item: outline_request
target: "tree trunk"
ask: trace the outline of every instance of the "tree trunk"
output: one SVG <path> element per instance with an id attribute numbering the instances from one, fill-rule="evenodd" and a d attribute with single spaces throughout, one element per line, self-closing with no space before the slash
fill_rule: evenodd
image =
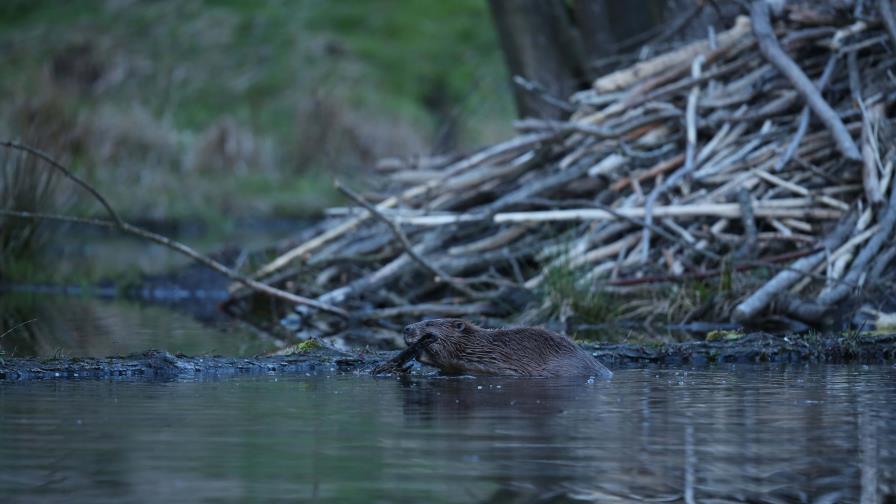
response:
<path id="1" fill-rule="evenodd" d="M 630 40 L 634 36 L 645 33 L 644 41 L 650 40 L 652 35 L 646 32 L 654 27 L 657 34 L 662 34 L 661 23 L 671 22 L 694 5 L 694 0 L 630 0 L 623 2 L 600 0 L 489 0 L 491 14 L 511 77 L 520 76 L 536 84 L 542 91 L 536 92 L 514 84 L 513 89 L 518 116 L 557 119 L 567 117 L 568 111 L 552 102 L 554 98 L 564 101 L 573 93 L 588 86 L 591 81 L 615 67 L 606 60 L 620 49 L 631 50 L 641 45 Z"/>
<path id="2" fill-rule="evenodd" d="M 550 96 L 564 100 L 581 87 L 584 77 L 582 66 L 582 49 L 578 34 L 564 2 L 551 0 L 489 0 L 489 6 L 511 77 L 520 76 L 539 85 Z M 514 85 L 514 95 L 519 117 L 564 118 L 568 112 L 550 103 L 540 95 Z"/>

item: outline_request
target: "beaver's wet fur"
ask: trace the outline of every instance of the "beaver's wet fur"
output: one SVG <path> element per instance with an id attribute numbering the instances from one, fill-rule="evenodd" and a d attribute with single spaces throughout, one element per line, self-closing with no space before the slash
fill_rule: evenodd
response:
<path id="1" fill-rule="evenodd" d="M 417 361 L 439 368 L 443 373 L 500 376 L 543 377 L 566 376 L 592 376 L 603 379 L 612 378 L 612 372 L 567 337 L 542 328 L 526 327 L 503 329 L 486 329 L 461 319 L 435 319 L 408 325 L 404 330 L 404 342 L 414 351 Z"/>

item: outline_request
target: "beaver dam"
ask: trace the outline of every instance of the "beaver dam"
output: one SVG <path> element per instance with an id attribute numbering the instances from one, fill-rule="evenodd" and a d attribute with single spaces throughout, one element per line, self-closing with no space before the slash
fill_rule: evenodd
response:
<path id="1" fill-rule="evenodd" d="M 893 180 L 896 145 L 891 117 L 896 93 L 894 37 L 882 15 L 852 18 L 801 4 L 788 6 L 774 21 L 765 7 L 758 7 L 727 29 L 603 76 L 568 100 L 574 111 L 567 121 L 521 119 L 516 137 L 465 156 L 396 160 L 380 163 L 380 185 L 364 193 L 336 184 L 355 205 L 331 209 L 328 218 L 253 272 L 252 277 L 308 298 L 284 321 L 304 338 L 373 330 L 386 341 L 395 341 L 403 324 L 425 316 L 471 317 L 488 323 L 559 323 L 567 328 L 619 319 L 661 318 L 668 322 L 727 321 L 751 325 L 774 319 L 820 325 L 856 311 L 866 292 L 878 290 L 893 273 L 896 196 Z M 229 307 L 242 314 L 251 309 L 251 291 L 234 283 Z M 873 302 L 863 308 L 866 318 L 885 320 L 889 307 Z"/>
<path id="2" fill-rule="evenodd" d="M 521 120 L 516 137 L 465 155 L 383 161 L 371 186 L 337 183 L 350 202 L 307 227 L 293 241 L 256 253 L 228 249 L 212 256 L 125 221 L 99 192 L 37 146 L 0 142 L 91 193 L 104 209 L 106 220 L 49 214 L 52 209 L 0 207 L 4 218 L 52 219 L 110 228 L 162 244 L 199 262 L 189 269 L 142 280 L 145 293 L 175 292 L 171 306 L 202 297 L 217 315 L 220 300 L 235 327 L 210 327 L 141 303 L 107 303 L 85 297 L 14 296 L 1 290 L 11 327 L 0 329 L 0 493 L 2 502 L 162 502 L 491 503 L 655 502 L 896 503 L 896 294 L 896 206 L 894 108 L 896 97 L 896 28 L 891 1 L 859 2 L 834 14 L 812 2 L 790 2 L 772 17 L 764 0 L 756 0 L 750 14 L 722 29 L 617 69 L 571 97 L 541 97 L 570 111 L 565 120 Z M 609 326 L 640 333 L 651 321 L 704 334 L 698 339 L 612 337 Z M 233 23 L 240 38 L 256 38 L 273 24 Z M 215 15 L 212 50 L 220 51 L 229 23 Z M 153 34 L 179 32 L 149 17 Z M 190 22 L 190 50 L 201 24 Z"/>

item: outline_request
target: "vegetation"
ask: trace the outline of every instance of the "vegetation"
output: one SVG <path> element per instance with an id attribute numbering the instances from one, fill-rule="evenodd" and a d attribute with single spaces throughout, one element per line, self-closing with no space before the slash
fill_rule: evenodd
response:
<path id="1" fill-rule="evenodd" d="M 268 213 L 303 214 L 333 202 L 332 176 L 341 171 L 366 174 L 378 156 L 428 153 L 434 148 L 470 148 L 506 135 L 511 110 L 499 53 L 484 3 L 477 0 L 403 2 L 384 0 L 369 2 L 254 2 L 247 0 L 210 0 L 165 3 L 11 1 L 0 7 L 0 40 L 6 56 L 0 64 L 0 92 L 9 97 L 0 108 L 0 135 L 21 138 L 22 132 L 36 127 L 60 137 L 64 155 L 127 216 L 158 218 L 200 217 L 212 221 L 235 215 Z M 390 12 L 389 16 L 368 16 L 371 9 Z"/>
<path id="2" fill-rule="evenodd" d="M 565 264 L 549 267 L 546 271 L 543 291 L 552 313 L 552 318 L 563 320 L 573 316 L 577 322 L 583 324 L 598 324 L 607 322 L 616 318 L 619 312 L 619 302 L 614 300 L 605 292 L 594 286 L 586 286 L 578 282 L 584 272 L 581 268 L 573 268 Z"/>
<path id="3" fill-rule="evenodd" d="M 0 155 L 0 201 L 3 209 L 34 212 L 48 212 L 57 211 L 65 206 L 65 199 L 57 188 L 59 182 L 56 170 L 42 170 L 34 157 L 11 151 L 2 151 Z M 0 216 L 0 272 L 8 270 L 16 262 L 29 256 L 38 249 L 47 237 L 45 227 L 41 222 Z"/>

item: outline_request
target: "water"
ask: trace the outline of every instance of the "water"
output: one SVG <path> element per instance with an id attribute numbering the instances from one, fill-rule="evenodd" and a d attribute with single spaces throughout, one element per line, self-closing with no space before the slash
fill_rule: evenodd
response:
<path id="1" fill-rule="evenodd" d="M 0 384 L 0 494 L 5 502 L 134 502 L 157 501 L 270 502 L 632 502 L 894 502 L 896 488 L 896 369 L 885 367 L 810 367 L 742 366 L 700 370 L 619 369 L 613 381 L 588 384 L 584 379 L 548 380 L 436 378 L 408 380 L 331 375 L 283 378 L 267 377 L 199 382 L 135 383 L 76 381 Z"/>
<path id="2" fill-rule="evenodd" d="M 125 355 L 155 348 L 192 355 L 215 354 L 235 356 L 248 356 L 277 349 L 273 340 L 250 330 L 247 326 L 216 311 L 216 305 L 212 303 L 208 307 L 194 306 L 216 314 L 211 320 L 202 323 L 189 314 L 159 306 L 120 299 L 105 300 L 82 296 L 53 296 L 24 293 L 1 293 L 0 298 L 0 334 L 10 330 L 0 341 L 0 356 L 77 357 L 104 357 L 112 355 Z M 18 328 L 14 326 L 26 321 L 32 321 Z"/>

